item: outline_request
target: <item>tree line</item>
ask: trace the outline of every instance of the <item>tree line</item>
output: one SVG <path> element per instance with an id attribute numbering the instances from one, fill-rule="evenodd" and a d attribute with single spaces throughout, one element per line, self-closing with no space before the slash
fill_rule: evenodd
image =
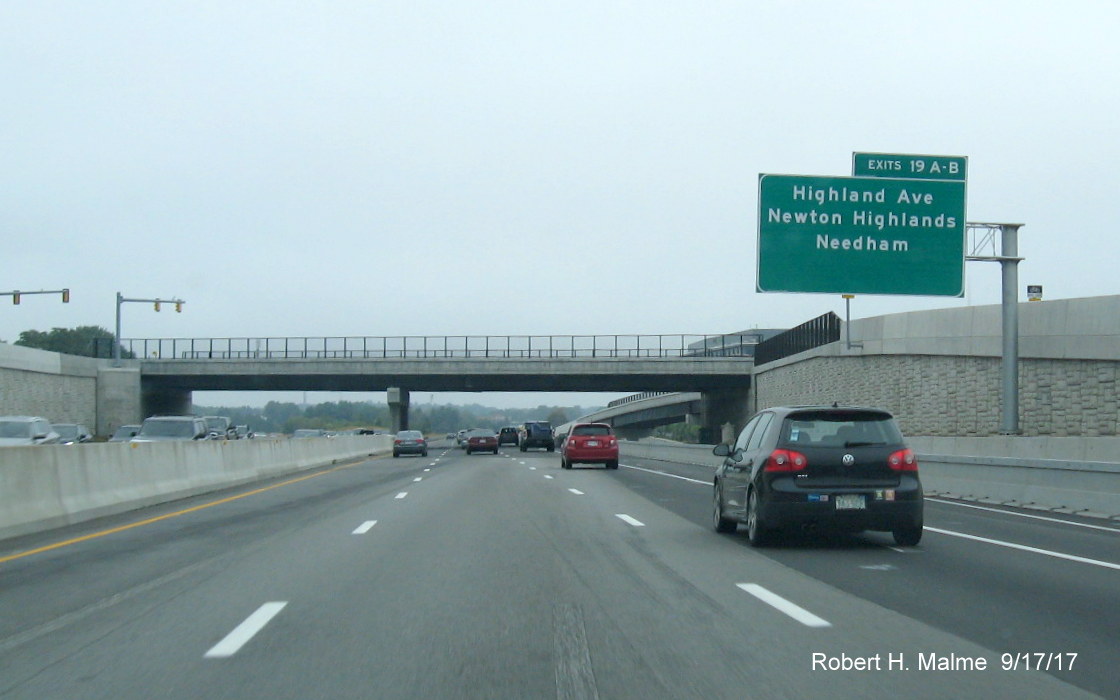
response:
<path id="1" fill-rule="evenodd" d="M 240 407 L 194 406 L 194 412 L 199 415 L 221 415 L 230 417 L 234 424 L 246 425 L 256 433 L 291 433 L 298 429 L 315 428 L 333 431 L 342 431 L 356 429 L 391 430 L 391 420 L 387 404 L 370 402 L 335 401 L 304 406 L 295 403 L 270 401 L 263 408 L 244 406 Z M 509 425 L 517 425 L 530 420 L 548 420 L 554 425 L 562 424 L 573 418 L 598 410 L 602 407 L 566 407 L 541 405 L 532 409 L 504 409 L 473 404 L 467 405 L 413 405 L 409 408 L 409 428 L 432 434 L 452 433 L 465 428 L 498 428 Z"/>

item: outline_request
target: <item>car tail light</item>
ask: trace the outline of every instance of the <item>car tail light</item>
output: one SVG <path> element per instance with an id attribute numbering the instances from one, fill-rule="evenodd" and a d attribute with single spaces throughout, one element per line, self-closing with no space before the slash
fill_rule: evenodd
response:
<path id="1" fill-rule="evenodd" d="M 891 469 L 895 471 L 918 471 L 918 463 L 915 455 L 911 449 L 905 449 L 894 452 L 888 457 L 888 463 Z"/>
<path id="2" fill-rule="evenodd" d="M 402 443 L 402 440 L 400 439 L 395 439 L 394 442 L 394 444 L 398 445 Z"/>
<path id="3" fill-rule="evenodd" d="M 807 458 L 801 453 L 791 450 L 779 449 L 773 451 L 764 464 L 763 471 L 772 472 L 794 472 L 804 470 L 807 465 Z"/>

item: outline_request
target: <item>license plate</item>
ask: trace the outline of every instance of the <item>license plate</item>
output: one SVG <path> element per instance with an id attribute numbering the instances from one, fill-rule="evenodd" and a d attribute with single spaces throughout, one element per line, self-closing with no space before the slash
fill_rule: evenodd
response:
<path id="1" fill-rule="evenodd" d="M 596 447 L 600 445 L 599 441 L 592 440 L 586 442 L 586 446 L 591 447 Z"/>
<path id="2" fill-rule="evenodd" d="M 866 509 L 866 503 L 863 495 L 841 494 L 834 497 L 836 510 L 861 510 Z"/>

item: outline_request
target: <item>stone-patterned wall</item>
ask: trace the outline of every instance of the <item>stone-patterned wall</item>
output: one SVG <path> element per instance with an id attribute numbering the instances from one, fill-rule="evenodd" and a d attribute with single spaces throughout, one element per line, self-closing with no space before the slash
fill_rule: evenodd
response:
<path id="1" fill-rule="evenodd" d="M 94 430 L 96 423 L 96 403 L 97 381 L 95 377 L 66 375 L 7 368 L 0 368 L 0 415 L 28 415 L 41 416 L 55 423 L 75 422 L 84 424 Z"/>
<path id="2" fill-rule="evenodd" d="M 756 408 L 788 404 L 840 403 L 881 406 L 895 414 L 904 432 L 911 435 L 946 436 L 986 436 L 998 434 L 1000 426 L 1000 362 L 999 358 L 907 355 L 877 355 L 869 356 L 818 356 L 775 366 L 755 368 Z M 1020 430 L 1026 436 L 1120 436 L 1120 404 L 1117 396 L 1120 362 L 1097 360 L 1044 360 L 1020 359 Z"/>

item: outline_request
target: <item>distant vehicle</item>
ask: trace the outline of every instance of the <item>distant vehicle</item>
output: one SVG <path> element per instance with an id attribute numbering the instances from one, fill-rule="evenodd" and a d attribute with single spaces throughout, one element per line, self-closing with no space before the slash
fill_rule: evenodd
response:
<path id="1" fill-rule="evenodd" d="M 327 433 L 322 429 L 298 429 L 293 432 L 292 438 L 306 438 L 325 437 Z"/>
<path id="2" fill-rule="evenodd" d="M 418 454 L 422 456 L 427 456 L 428 452 L 428 447 L 426 439 L 422 432 L 413 430 L 405 430 L 398 433 L 394 438 L 393 453 L 393 457 L 396 458 L 403 454 Z"/>
<path id="3" fill-rule="evenodd" d="M 470 455 L 475 452 L 484 451 L 492 451 L 495 455 L 499 453 L 498 435 L 493 429 L 485 429 L 477 428 L 469 431 L 465 448 L 466 454 Z"/>
<path id="4" fill-rule="evenodd" d="M 778 528 L 810 525 L 842 532 L 889 530 L 900 547 L 918 545 L 923 533 L 923 490 L 918 475 L 918 464 L 890 413 L 876 408 L 829 406 L 769 407 L 752 417 L 733 444 L 716 445 L 712 453 L 725 459 L 714 475 L 713 522 L 717 532 L 732 533 L 743 522 L 752 547 L 768 543 Z"/>
<path id="5" fill-rule="evenodd" d="M 212 434 L 210 439 L 237 439 L 238 436 L 230 418 L 223 416 L 204 416 L 203 419 L 209 432 Z"/>
<path id="6" fill-rule="evenodd" d="M 144 419 L 138 434 L 129 441 L 135 443 L 173 441 L 198 441 L 211 439 L 211 432 L 202 418 L 195 416 L 157 416 Z"/>
<path id="7" fill-rule="evenodd" d="M 469 434 L 472 429 L 463 429 L 458 431 L 455 439 L 457 446 L 462 449 L 466 449 L 467 443 L 467 439 Z"/>
<path id="8" fill-rule="evenodd" d="M 255 434 L 251 431 L 247 425 L 236 425 L 234 428 L 238 439 L 250 439 L 255 437 Z"/>
<path id="9" fill-rule="evenodd" d="M 547 421 L 527 421 L 522 427 L 519 433 L 519 443 L 520 451 L 525 452 L 530 447 L 537 447 L 544 448 L 551 452 L 555 450 L 555 443 L 551 424 Z"/>
<path id="10" fill-rule="evenodd" d="M 137 435 L 141 427 L 140 425 L 131 424 L 129 425 L 123 425 L 118 427 L 108 441 L 111 442 L 126 442 Z"/>
<path id="11" fill-rule="evenodd" d="M 89 430 L 85 425 L 69 423 L 62 423 L 58 424 L 52 424 L 52 428 L 59 434 L 59 444 L 76 444 L 90 441 L 93 437 Z"/>
<path id="12" fill-rule="evenodd" d="M 603 423 L 578 423 L 573 425 L 569 433 L 561 445 L 561 468 L 571 469 L 575 463 L 603 463 L 606 469 L 618 469 L 619 445 L 611 425 Z"/>
<path id="13" fill-rule="evenodd" d="M 519 444 L 519 432 L 517 426 L 508 426 L 500 429 L 498 433 L 498 439 L 499 445 L 510 443 L 516 446 Z"/>
<path id="14" fill-rule="evenodd" d="M 52 428 L 51 424 L 46 418 L 31 416 L 0 416 L 0 446 L 27 446 L 51 444 L 58 444 L 60 435 Z"/>

